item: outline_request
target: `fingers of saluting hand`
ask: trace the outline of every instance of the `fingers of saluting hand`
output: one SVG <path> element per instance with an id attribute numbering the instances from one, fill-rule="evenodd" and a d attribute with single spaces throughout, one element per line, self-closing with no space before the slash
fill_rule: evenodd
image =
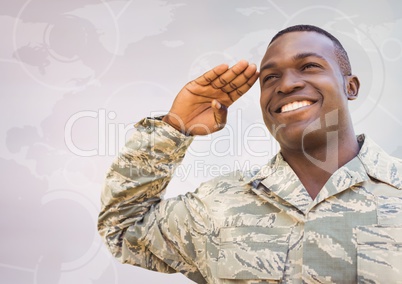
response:
<path id="1" fill-rule="evenodd" d="M 230 84 L 233 80 L 238 79 L 243 79 L 244 81 L 244 76 L 242 76 L 249 66 L 248 62 L 244 60 L 242 60 L 238 62 L 233 66 L 222 74 L 221 74 L 211 81 L 211 85 L 216 89 L 221 89 L 225 92 L 232 91 L 230 90 L 223 90 L 223 87 L 227 87 L 230 88 Z M 211 70 L 214 71 L 214 69 Z"/>
<path id="2" fill-rule="evenodd" d="M 255 64 L 250 64 L 245 60 L 241 60 L 230 68 L 225 64 L 219 65 L 204 74 L 192 82 L 203 87 L 211 87 L 216 90 L 225 93 L 227 96 L 226 106 L 228 106 L 239 98 L 251 88 L 258 78 L 259 73 Z M 200 95 L 202 90 L 194 92 Z M 220 99 L 226 100 L 222 96 Z"/>
<path id="3" fill-rule="evenodd" d="M 240 86 L 245 83 L 244 79 L 248 76 L 251 77 L 250 72 L 254 67 L 254 74 L 256 69 L 255 65 L 251 65 L 245 60 L 241 60 L 229 69 L 226 64 L 222 64 L 217 66 L 204 74 L 195 80 L 196 83 L 203 86 L 211 85 L 216 89 L 220 89 L 225 86 L 228 88 L 224 90 L 229 92 L 233 90 L 234 84 L 231 88 L 228 84 L 237 78 L 236 83 Z M 243 73 L 247 70 L 246 74 Z"/>
<path id="4" fill-rule="evenodd" d="M 222 86 L 221 90 L 228 94 L 229 98 L 234 102 L 235 101 L 248 91 L 253 85 L 255 83 L 259 76 L 259 72 L 257 72 L 257 68 L 255 64 L 251 64 L 238 76 L 223 87 Z"/>

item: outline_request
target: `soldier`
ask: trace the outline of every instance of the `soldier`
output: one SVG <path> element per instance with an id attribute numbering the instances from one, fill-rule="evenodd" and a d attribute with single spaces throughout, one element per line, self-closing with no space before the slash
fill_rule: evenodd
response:
<path id="1" fill-rule="evenodd" d="M 162 272 L 179 272 L 198 283 L 397 283 L 402 277 L 402 190 L 402 162 L 388 155 L 371 140 L 363 135 L 355 136 L 347 101 L 357 99 L 360 81 L 352 73 L 347 53 L 337 39 L 327 32 L 315 26 L 299 25 L 282 30 L 272 39 L 262 60 L 259 73 L 256 66 L 243 60 L 231 67 L 219 65 L 188 84 L 179 92 L 168 114 L 160 118 L 147 118 L 136 124 L 137 130 L 109 170 L 102 196 L 102 210 L 99 217 L 99 231 L 113 255 L 123 262 Z M 257 172 L 233 172 L 202 184 L 195 192 L 162 201 L 161 195 L 172 177 L 173 171 L 181 162 L 194 136 L 208 134 L 222 129 L 225 125 L 228 108 L 251 88 L 259 77 L 261 91 L 260 103 L 265 124 L 280 146 L 280 152 Z"/>

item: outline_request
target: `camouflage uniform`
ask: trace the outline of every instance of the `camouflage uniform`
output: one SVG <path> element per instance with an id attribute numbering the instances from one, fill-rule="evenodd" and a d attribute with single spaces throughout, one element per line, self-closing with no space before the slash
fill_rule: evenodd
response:
<path id="1" fill-rule="evenodd" d="M 102 210 L 99 217 L 99 231 L 113 255 L 123 262 L 166 273 L 179 272 L 198 283 L 402 283 L 402 190 L 402 162 L 388 155 L 369 139 L 359 136 L 362 145 L 359 155 L 334 173 L 316 198 L 312 200 L 293 171 L 279 153 L 256 174 L 236 172 L 219 177 L 202 184 L 195 192 L 162 201 L 161 196 L 192 140 L 161 121 L 146 119 L 136 124 L 137 130 L 108 172 L 105 186 L 102 196 Z"/>

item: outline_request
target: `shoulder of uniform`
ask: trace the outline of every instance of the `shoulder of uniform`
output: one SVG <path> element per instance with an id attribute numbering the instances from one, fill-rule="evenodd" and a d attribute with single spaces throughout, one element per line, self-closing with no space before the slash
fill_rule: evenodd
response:
<path id="1" fill-rule="evenodd" d="M 366 138 L 366 140 L 362 147 L 360 152 L 358 156 L 362 162 L 369 176 L 385 183 L 389 184 L 398 189 L 402 189 L 402 160 L 398 158 L 392 156 L 385 152 L 381 147 L 376 144 L 370 139 Z"/>

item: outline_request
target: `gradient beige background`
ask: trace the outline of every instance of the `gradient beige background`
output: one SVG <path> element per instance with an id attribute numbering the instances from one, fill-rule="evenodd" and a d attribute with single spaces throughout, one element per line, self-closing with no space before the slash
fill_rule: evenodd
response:
<path id="1" fill-rule="evenodd" d="M 115 262 L 103 246 L 96 232 L 96 221 L 99 208 L 99 197 L 105 172 L 134 123 L 143 117 L 167 111 L 175 95 L 186 82 L 217 64 L 225 62 L 231 64 L 242 58 L 259 64 L 270 38 L 280 29 L 293 24 L 310 23 L 327 29 L 339 38 L 349 52 L 355 74 L 360 77 L 362 85 L 359 99 L 350 104 L 357 131 L 367 133 L 390 153 L 402 158 L 402 81 L 402 5 L 400 1 L 281 1 L 277 0 L 221 1 L 171 1 L 51 0 L 7 1 L 0 2 L 0 72 L 1 104 L 0 158 L 1 180 L 0 216 L 0 283 L 86 283 L 109 284 L 138 283 L 190 283 L 184 276 L 159 274 Z M 212 136 L 197 139 L 169 187 L 167 197 L 194 190 L 200 182 L 224 172 L 238 168 L 250 168 L 265 163 L 278 149 L 263 126 L 258 103 L 259 89 L 258 84 L 231 108 L 228 127 Z"/>

